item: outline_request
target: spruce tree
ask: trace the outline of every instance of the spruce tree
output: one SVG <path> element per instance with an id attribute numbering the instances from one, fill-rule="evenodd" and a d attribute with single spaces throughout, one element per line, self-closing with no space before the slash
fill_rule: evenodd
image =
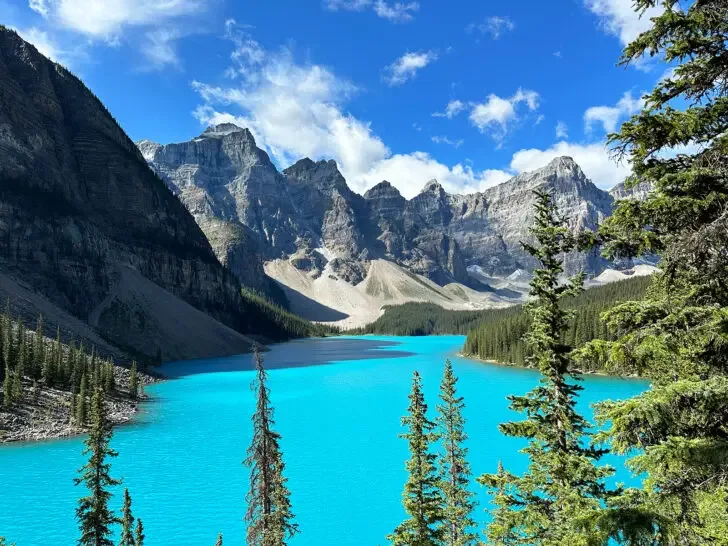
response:
<path id="1" fill-rule="evenodd" d="M 7 364 L 5 367 L 5 376 L 3 382 L 3 403 L 4 407 L 8 408 L 13 405 L 13 384 L 14 382 L 13 373 Z"/>
<path id="2" fill-rule="evenodd" d="M 32 376 L 36 379 L 42 378 L 41 377 L 45 361 L 45 346 L 43 334 L 44 326 L 43 316 L 40 314 L 37 320 L 36 329 L 33 340 L 32 360 L 33 362 L 32 370 L 33 368 Z"/>
<path id="3" fill-rule="evenodd" d="M 112 546 L 112 527 L 118 520 L 108 506 L 111 495 L 109 488 L 121 484 L 120 480 L 115 479 L 110 476 L 111 465 L 109 459 L 119 455 L 109 445 L 113 435 L 112 426 L 107 417 L 103 394 L 100 389 L 96 389 L 92 397 L 92 425 L 87 438 L 84 442 L 85 448 L 82 454 L 89 455 L 89 460 L 79 471 L 80 476 L 74 480 L 76 485 L 84 484 L 89 494 L 79 499 L 76 514 L 81 534 L 78 542 L 79 546 Z"/>
<path id="4" fill-rule="evenodd" d="M 431 451 L 432 444 L 437 440 L 434 423 L 427 418 L 427 408 L 422 390 L 420 374 L 415 371 L 413 375 L 412 389 L 409 398 L 408 414 L 402 418 L 402 424 L 408 430 L 400 436 L 408 442 L 410 458 L 405 464 L 408 475 L 403 494 L 403 505 L 408 517 L 387 537 L 391 544 L 398 546 L 438 546 L 443 544 L 444 530 L 442 526 L 444 504 L 436 467 L 436 455 Z"/>
<path id="5" fill-rule="evenodd" d="M 137 366 L 136 361 L 133 361 L 131 367 L 130 371 L 129 388 L 129 394 L 133 399 L 137 399 L 139 394 L 138 381 L 138 377 Z"/>
<path id="6" fill-rule="evenodd" d="M 269 398 L 270 392 L 266 384 L 267 378 L 259 348 L 256 344 L 253 348 L 253 357 L 256 369 L 256 378 L 250 387 L 256 394 L 256 409 L 252 417 L 253 427 L 253 438 L 244 463 L 250 470 L 250 488 L 246 498 L 248 506 L 244 519 L 247 525 L 247 545 L 252 546 L 282 546 L 286 544 L 286 540 L 298 532 L 298 525 L 293 523 L 294 515 L 291 509 L 290 494 L 286 486 L 282 456 L 279 443 L 280 435 L 273 430 L 274 422 L 274 411 Z"/>
<path id="7" fill-rule="evenodd" d="M 86 398 L 87 384 L 86 377 L 84 374 L 81 378 L 80 389 L 77 397 L 75 410 L 76 423 L 80 426 L 85 425 L 87 420 L 87 409 Z"/>
<path id="8" fill-rule="evenodd" d="M 124 491 L 123 503 L 120 522 L 121 524 L 121 535 L 119 543 L 119 546 L 135 546 L 134 531 L 134 519 L 131 508 L 132 500 L 127 488 Z"/>
<path id="9" fill-rule="evenodd" d="M 219 533 L 216 541 L 215 546 L 223 546 L 223 537 L 222 533 Z"/>
<path id="10" fill-rule="evenodd" d="M 529 445 L 521 451 L 529 457 L 529 468 L 521 477 L 499 469 L 498 473 L 482 475 L 478 480 L 495 493 L 493 522 L 489 525 L 486 533 L 491 544 L 583 546 L 608 543 L 608 535 L 593 524 L 600 513 L 602 502 L 609 496 L 603 480 L 613 472 L 610 467 L 599 467 L 595 464 L 603 452 L 588 445 L 588 422 L 574 409 L 581 386 L 567 376 L 570 366 L 570 347 L 561 341 L 567 327 L 568 312 L 562 308 L 562 301 L 582 291 L 583 274 L 562 283 L 563 266 L 560 256 L 574 249 L 575 244 L 562 219 L 558 217 L 550 194 L 536 189 L 535 219 L 530 231 L 536 244 L 522 243 L 524 249 L 540 263 L 531 282 L 531 299 L 527 305 L 531 321 L 526 340 L 530 349 L 529 364 L 541 372 L 540 384 L 526 395 L 510 395 L 511 409 L 526 416 L 524 421 L 503 423 L 499 428 L 507 436 L 527 439 Z"/>
<path id="11" fill-rule="evenodd" d="M 442 403 L 437 406 L 438 414 L 436 420 L 437 432 L 441 442 L 442 455 L 439 457 L 440 485 L 444 501 L 443 519 L 444 543 L 448 546 L 469 546 L 478 544 L 478 536 L 473 530 L 476 526 L 472 513 L 477 503 L 474 499 L 474 493 L 468 489 L 471 484 L 472 476 L 467 457 L 468 450 L 463 445 L 467 438 L 464 428 L 465 422 L 462 413 L 464 406 L 463 398 L 457 396 L 456 387 L 458 380 L 453 371 L 451 362 L 447 359 L 439 396 Z"/>
<path id="12" fill-rule="evenodd" d="M 6 308 L 3 316 L 5 324 L 4 323 L 3 342 L 3 360 L 5 365 L 12 368 L 14 365 L 13 342 L 13 324 L 10 306 L 10 300 L 8 297 L 6 304 Z"/>
<path id="13" fill-rule="evenodd" d="M 19 404 L 22 400 L 23 396 L 22 375 L 22 368 L 16 370 L 11 377 L 12 382 L 11 393 L 11 404 Z"/>
<path id="14" fill-rule="evenodd" d="M 645 200 L 622 200 L 599 231 L 606 257 L 628 259 L 636 255 L 660 255 L 660 269 L 644 301 L 628 302 L 607 313 L 605 318 L 621 335 L 614 342 L 590 345 L 581 355 L 586 360 L 604 359 L 609 365 L 648 374 L 653 380 L 651 390 L 630 400 L 601 404 L 596 416 L 609 427 L 603 436 L 618 453 L 639 453 L 629 462 L 636 473 L 647 476 L 643 488 L 626 490 L 606 515 L 607 522 L 616 519 L 614 534 L 635 533 L 640 529 L 619 524 L 639 513 L 647 538 L 666 545 L 728 544 L 724 523 L 728 493 L 728 437 L 725 424 L 728 420 L 728 201 L 728 40 L 728 4 L 723 0 L 701 0 L 684 4 L 671 0 L 635 0 L 634 5 L 638 12 L 660 5 L 661 13 L 652 19 L 651 25 L 625 48 L 621 62 L 626 65 L 647 56 L 664 59 L 671 69 L 644 98 L 644 108 L 609 137 L 616 157 L 630 161 L 633 172 L 626 185 L 647 184 L 652 188 Z"/>
<path id="15" fill-rule="evenodd" d="M 137 519 L 136 523 L 135 532 L 135 546 L 144 546 L 144 542 L 145 538 L 143 523 L 141 519 Z"/>

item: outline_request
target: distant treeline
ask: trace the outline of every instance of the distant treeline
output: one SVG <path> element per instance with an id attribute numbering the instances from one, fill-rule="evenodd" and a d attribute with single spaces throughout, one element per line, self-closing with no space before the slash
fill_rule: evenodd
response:
<path id="1" fill-rule="evenodd" d="M 564 342 L 577 349 L 592 339 L 612 340 L 618 338 L 618 332 L 611 332 L 600 318 L 601 314 L 621 301 L 642 300 L 651 280 L 649 276 L 624 280 L 589 289 L 564 303 L 564 307 L 572 311 L 568 330 L 564 335 Z M 483 359 L 510 364 L 525 365 L 528 352 L 523 337 L 530 327 L 530 320 L 522 305 L 490 311 L 483 315 L 483 319 L 468 333 L 463 353 Z"/>
<path id="2" fill-rule="evenodd" d="M 492 311 L 460 311 L 448 310 L 431 303 L 411 302 L 400 305 L 384 307 L 384 314 L 374 322 L 346 333 L 357 334 L 373 334 L 407 336 L 417 336 L 455 334 L 465 334 L 478 322 L 484 320 L 484 316 Z"/>
<path id="3" fill-rule="evenodd" d="M 242 295 L 246 305 L 246 310 L 254 314 L 254 321 L 257 327 L 256 333 L 275 341 L 280 341 L 297 338 L 322 336 L 340 333 L 339 329 L 335 327 L 314 323 L 300 317 L 269 299 L 264 295 L 256 291 L 246 288 L 242 288 Z"/>

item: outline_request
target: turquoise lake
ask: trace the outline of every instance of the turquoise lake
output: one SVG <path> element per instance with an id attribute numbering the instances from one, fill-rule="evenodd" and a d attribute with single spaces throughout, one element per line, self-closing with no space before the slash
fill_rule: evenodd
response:
<path id="1" fill-rule="evenodd" d="M 379 337 L 312 339 L 274 345 L 264 356 L 285 459 L 294 509 L 302 533 L 290 542 L 298 546 L 354 546 L 386 544 L 385 537 L 404 516 L 400 501 L 405 475 L 406 444 L 398 436 L 414 369 L 420 372 L 432 416 L 445 358 L 450 358 L 459 377 L 459 393 L 465 397 L 469 456 L 474 475 L 495 470 L 500 459 L 510 471 L 523 471 L 526 461 L 516 452 L 522 444 L 499 435 L 497 424 L 519 417 L 507 409 L 506 394 L 526 392 L 538 382 L 537 372 L 470 361 L 456 356 L 465 339 L 461 336 L 415 338 Z M 250 417 L 254 404 L 250 354 L 235 357 L 169 364 L 162 371 L 176 379 L 147 388 L 153 399 L 144 405 L 136 423 L 116 430 L 111 446 L 121 454 L 113 462 L 113 476 L 122 478 L 132 494 L 134 515 L 143 519 L 149 545 L 213 546 L 218 532 L 223 532 L 226 544 L 244 544 L 244 515 L 248 473 L 242 462 L 251 437 Z M 75 544 L 78 533 L 74 513 L 77 499 L 84 491 L 72 481 L 83 462 L 81 438 L 0 447 L 0 533 L 19 546 L 62 546 Z M 580 408 L 590 416 L 589 404 L 599 400 L 627 398 L 647 388 L 644 382 L 592 376 L 585 379 Z M 486 522 L 487 497 L 476 484 L 480 502 L 476 516 L 480 523 Z M 619 480 L 633 482 L 618 458 L 605 460 L 619 468 Z M 111 500 L 115 510 L 121 505 L 121 490 Z"/>

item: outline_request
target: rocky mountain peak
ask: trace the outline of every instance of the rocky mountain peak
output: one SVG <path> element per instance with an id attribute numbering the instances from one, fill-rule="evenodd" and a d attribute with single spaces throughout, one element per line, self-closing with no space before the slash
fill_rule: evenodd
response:
<path id="1" fill-rule="evenodd" d="M 388 199 L 396 198 L 404 200 L 399 190 L 388 181 L 382 181 L 371 188 L 364 193 L 364 198 L 368 200 L 389 198 Z"/>
<path id="2" fill-rule="evenodd" d="M 349 189 L 343 176 L 338 169 L 337 163 L 333 160 L 323 160 L 315 162 L 309 158 L 305 158 L 300 160 L 293 165 L 283 171 L 283 173 L 289 180 L 295 184 L 305 184 L 308 186 L 312 186 L 321 191 L 328 192 L 335 189 L 344 194 L 348 194 L 352 193 Z"/>
<path id="3" fill-rule="evenodd" d="M 202 134 L 201 136 L 223 136 L 234 133 L 243 133 L 250 136 L 252 139 L 252 135 L 248 129 L 240 127 L 232 123 L 221 123 L 221 124 L 209 126 Z"/>
<path id="4" fill-rule="evenodd" d="M 444 193 L 444 189 L 440 183 L 436 179 L 432 179 L 427 182 L 423 188 L 420 193 L 435 193 L 440 194 Z"/>

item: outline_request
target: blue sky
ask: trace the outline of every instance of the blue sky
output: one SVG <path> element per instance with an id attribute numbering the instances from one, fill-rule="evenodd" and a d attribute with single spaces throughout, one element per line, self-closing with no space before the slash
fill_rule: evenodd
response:
<path id="1" fill-rule="evenodd" d="M 250 127 L 258 142 L 282 169 L 303 156 L 335 160 L 353 188 L 360 192 L 386 178 L 410 198 L 431 178 L 437 178 L 452 192 L 474 191 L 498 183 L 519 172 L 540 167 L 556 155 L 572 155 L 596 184 L 607 189 L 625 177 L 629 166 L 613 164 L 604 147 L 604 136 L 641 107 L 640 96 L 665 74 L 665 67 L 649 60 L 628 68 L 615 66 L 623 46 L 649 24 L 631 11 L 632 0 L 573 0 L 497 3 L 478 0 L 269 0 L 262 2 L 223 0 L 0 0 L 0 22 L 15 28 L 42 51 L 70 68 L 98 95 L 134 140 L 145 138 L 163 143 L 188 140 L 201 133 L 205 125 L 229 120 Z"/>

